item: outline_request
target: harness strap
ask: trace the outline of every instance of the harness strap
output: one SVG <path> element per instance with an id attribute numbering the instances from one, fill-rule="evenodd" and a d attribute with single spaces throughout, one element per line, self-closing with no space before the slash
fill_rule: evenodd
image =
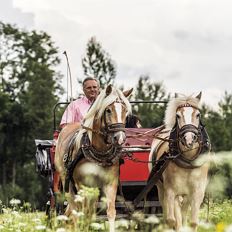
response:
<path id="1" fill-rule="evenodd" d="M 80 148 L 75 158 L 72 162 L 68 164 L 67 169 L 65 181 L 65 192 L 69 192 L 69 188 L 70 182 L 71 180 L 73 190 L 75 194 L 77 194 L 77 190 L 75 186 L 75 183 L 73 177 L 73 172 L 78 162 L 83 158 L 84 158 L 83 152 Z"/>
<path id="2" fill-rule="evenodd" d="M 170 155 L 170 154 L 165 152 L 162 157 L 158 160 L 156 162 L 151 171 L 146 185 L 134 200 L 134 206 L 137 207 L 137 206 L 143 198 L 147 197 L 146 196 L 156 184 L 160 179 L 162 174 L 170 161 L 171 160 L 177 158 Z"/>

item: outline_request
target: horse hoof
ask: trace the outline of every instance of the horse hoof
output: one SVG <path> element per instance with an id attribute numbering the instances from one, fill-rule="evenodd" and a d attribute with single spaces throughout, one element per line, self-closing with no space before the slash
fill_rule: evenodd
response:
<path id="1" fill-rule="evenodd" d="M 176 221 L 173 219 L 167 219 L 166 221 L 168 226 L 171 228 L 174 228 L 176 224 Z"/>
<path id="2" fill-rule="evenodd" d="M 196 231 L 198 224 L 194 222 L 190 223 L 191 228 L 193 228 L 193 231 Z"/>

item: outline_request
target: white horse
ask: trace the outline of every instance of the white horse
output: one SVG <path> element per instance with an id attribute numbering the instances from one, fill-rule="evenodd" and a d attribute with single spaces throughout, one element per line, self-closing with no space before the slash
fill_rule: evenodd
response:
<path id="1" fill-rule="evenodd" d="M 163 158 L 167 162 L 167 166 L 163 172 L 161 178 L 156 184 L 158 188 L 159 199 L 163 209 L 164 217 L 165 221 L 170 228 L 174 228 L 178 231 L 183 225 L 187 223 L 187 212 L 190 207 L 191 209 L 190 224 L 194 231 L 196 231 L 198 223 L 198 215 L 201 204 L 203 200 L 207 183 L 207 177 L 209 165 L 209 156 L 210 144 L 208 136 L 205 129 L 200 120 L 200 107 L 199 103 L 201 98 L 201 92 L 197 97 L 189 96 L 175 96 L 168 104 L 165 114 L 165 128 L 158 136 L 164 138 L 164 141 L 158 139 L 154 139 L 149 157 L 149 160 L 154 163 Z M 149 163 L 149 170 L 152 171 L 152 165 Z"/>

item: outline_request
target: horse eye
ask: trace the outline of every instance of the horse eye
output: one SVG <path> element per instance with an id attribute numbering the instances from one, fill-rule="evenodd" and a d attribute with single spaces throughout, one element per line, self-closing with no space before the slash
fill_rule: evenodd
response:
<path id="1" fill-rule="evenodd" d="M 106 109 L 106 111 L 109 115 L 111 113 L 111 109 L 107 108 L 109 109 Z"/>
<path id="2" fill-rule="evenodd" d="M 200 113 L 199 113 L 195 116 L 198 118 L 200 118 Z"/>
<path id="3" fill-rule="evenodd" d="M 180 119 L 180 115 L 176 114 L 176 118 L 179 119 Z"/>

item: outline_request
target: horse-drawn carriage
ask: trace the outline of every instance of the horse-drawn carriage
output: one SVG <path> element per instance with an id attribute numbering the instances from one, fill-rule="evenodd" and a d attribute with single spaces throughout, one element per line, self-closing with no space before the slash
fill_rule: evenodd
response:
<path id="1" fill-rule="evenodd" d="M 148 166 L 152 140 L 154 134 L 161 130 L 161 127 L 153 128 L 136 128 L 132 124 L 131 127 L 126 128 L 126 140 L 123 146 L 122 152 L 123 154 L 120 163 L 120 182 L 117 193 L 118 197 L 116 201 L 116 208 L 119 213 L 128 213 L 129 207 L 133 205 L 133 201 L 136 197 L 146 185 L 149 174 Z M 53 127 L 54 131 L 52 140 L 44 140 L 36 139 L 35 141 L 37 149 L 36 156 L 37 166 L 37 170 L 40 174 L 42 176 L 47 178 L 49 182 L 47 210 L 47 214 L 51 207 L 53 210 L 56 206 L 54 187 L 55 169 L 54 164 L 55 150 L 56 142 L 60 132 L 57 128 L 57 118 L 56 111 L 59 105 L 66 105 L 70 102 L 60 102 L 55 105 L 53 111 Z M 147 195 L 146 202 L 141 201 L 137 207 L 144 210 L 147 214 L 152 213 L 160 213 L 161 210 L 156 187 Z M 130 101 L 131 104 L 166 104 L 166 101 Z"/>
<path id="2" fill-rule="evenodd" d="M 172 100 L 167 107 L 165 121 L 165 127 L 151 128 L 125 128 L 126 111 L 131 112 L 131 107 L 127 98 L 128 94 L 108 86 L 100 95 L 90 109 L 74 140 L 70 139 L 75 135 L 77 127 L 73 125 L 67 126 L 59 133 L 55 130 L 53 140 L 49 141 L 36 140 L 38 168 L 41 174 L 47 175 L 50 181 L 49 200 L 50 208 L 56 208 L 56 194 L 59 190 L 57 186 L 57 170 L 60 175 L 63 189 L 68 192 L 74 197 L 83 180 L 81 166 L 91 162 L 103 167 L 106 175 L 113 174 L 114 178 L 104 187 L 107 201 L 107 214 L 110 224 L 110 230 L 114 232 L 115 209 L 127 209 L 130 201 L 136 208 L 144 208 L 146 213 L 157 213 L 161 203 L 164 210 L 165 219 L 170 227 L 180 228 L 186 220 L 186 212 L 191 204 L 191 223 L 195 230 L 197 225 L 199 207 L 203 199 L 207 181 L 208 165 L 208 152 L 210 148 L 210 142 L 205 129 L 200 120 L 199 102 L 202 95 L 194 97 L 182 97 Z M 75 202 L 71 199 L 65 213 L 70 214 L 75 207 Z M 116 193 L 124 196 L 124 200 L 115 203 Z M 158 191 L 160 202 L 158 201 Z"/>

